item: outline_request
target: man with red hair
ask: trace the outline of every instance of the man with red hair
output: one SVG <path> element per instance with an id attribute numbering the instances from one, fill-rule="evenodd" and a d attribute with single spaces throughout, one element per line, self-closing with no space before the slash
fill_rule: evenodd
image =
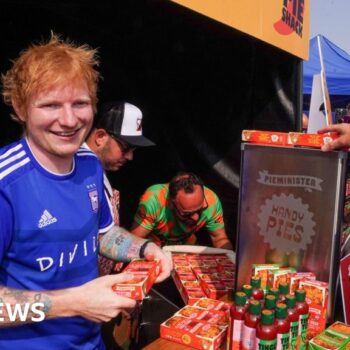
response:
<path id="1" fill-rule="evenodd" d="M 111 286 L 131 278 L 126 274 L 98 277 L 97 256 L 98 252 L 120 261 L 129 261 L 133 258 L 160 259 L 161 271 L 158 282 L 170 275 L 171 262 L 154 243 L 136 237 L 114 225 L 103 187 L 103 170 L 94 153 L 80 146 L 91 128 L 97 99 L 96 95 L 98 79 L 96 51 L 85 45 L 79 46 L 53 35 L 48 42 L 32 45 L 15 60 L 12 67 L 2 78 L 4 101 L 13 107 L 13 118 L 24 126 L 24 138 L 0 149 L 0 263 L 0 300 L 9 307 L 3 310 L 1 321 L 0 349 L 95 349 L 104 349 L 98 323 L 110 320 L 121 312 L 126 312 L 135 306 L 135 301 L 115 294 Z M 30 307 L 26 318 L 11 312 L 11 307 Z M 39 304 L 46 320 L 38 320 L 34 312 Z"/>

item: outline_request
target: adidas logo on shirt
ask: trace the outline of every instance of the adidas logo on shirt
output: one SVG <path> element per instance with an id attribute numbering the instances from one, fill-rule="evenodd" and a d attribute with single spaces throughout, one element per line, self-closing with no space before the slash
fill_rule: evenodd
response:
<path id="1" fill-rule="evenodd" d="M 53 223 L 57 222 L 57 218 L 51 215 L 49 211 L 45 209 L 41 216 L 41 217 L 39 221 L 38 226 L 40 228 L 42 228 Z"/>

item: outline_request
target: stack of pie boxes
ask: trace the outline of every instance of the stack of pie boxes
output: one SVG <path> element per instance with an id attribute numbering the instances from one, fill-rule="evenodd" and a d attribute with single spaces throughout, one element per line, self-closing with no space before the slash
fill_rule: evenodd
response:
<path id="1" fill-rule="evenodd" d="M 232 293 L 234 285 L 234 275 L 235 267 L 232 261 L 224 254 L 173 254 L 172 257 L 174 266 L 173 277 L 175 283 L 185 304 L 192 305 L 201 298 L 206 297 L 213 299 L 220 299 Z"/>
<path id="2" fill-rule="evenodd" d="M 207 298 L 200 298 L 193 306 L 187 305 L 181 309 L 173 316 L 161 324 L 160 329 L 160 334 L 162 338 L 199 349 L 214 350 L 219 348 L 225 340 L 227 335 L 228 320 L 231 303 Z"/>
<path id="3" fill-rule="evenodd" d="M 290 287 L 289 293 L 294 294 L 295 290 L 299 288 L 304 289 L 306 293 L 306 301 L 309 306 L 309 313 L 307 334 L 307 338 L 310 339 L 325 329 L 327 318 L 328 296 L 328 282 L 318 281 L 317 282 L 315 272 L 296 272 L 293 267 L 279 268 L 279 264 L 253 264 L 252 269 L 252 275 L 261 277 L 262 287 L 266 293 L 269 288 L 278 288 L 280 282 L 288 283 Z"/>
<path id="4" fill-rule="evenodd" d="M 324 134 L 312 134 L 296 132 L 280 132 L 272 131 L 250 130 L 243 130 L 241 140 L 247 142 L 252 143 L 272 146 L 293 147 L 305 147 L 320 148 L 324 145 L 329 143 L 339 137 L 338 133 L 332 132 Z"/>

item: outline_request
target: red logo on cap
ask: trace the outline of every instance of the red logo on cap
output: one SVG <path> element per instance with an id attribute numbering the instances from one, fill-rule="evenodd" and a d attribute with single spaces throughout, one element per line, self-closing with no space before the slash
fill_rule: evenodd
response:
<path id="1" fill-rule="evenodd" d="M 142 131 L 142 118 L 137 118 L 137 122 L 136 120 L 137 124 L 137 129 L 135 130 L 140 131 Z"/>

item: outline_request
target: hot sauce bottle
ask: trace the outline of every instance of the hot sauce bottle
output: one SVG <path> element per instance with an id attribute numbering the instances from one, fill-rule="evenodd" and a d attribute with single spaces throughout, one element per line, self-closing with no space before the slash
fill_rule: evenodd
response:
<path id="1" fill-rule="evenodd" d="M 306 292 L 302 289 L 297 289 L 295 292 L 296 304 L 296 308 L 299 314 L 299 330 L 298 334 L 299 342 L 299 349 L 301 350 L 305 350 L 306 346 L 306 337 L 308 320 L 309 312 L 309 307 L 305 300 L 306 296 Z"/>
<path id="2" fill-rule="evenodd" d="M 299 315 L 299 314 L 295 306 L 296 302 L 296 300 L 294 296 L 289 294 L 286 296 L 285 300 L 287 307 L 288 320 L 290 321 L 290 344 L 289 349 L 291 350 L 295 350 L 296 348 L 298 335 Z"/>
<path id="3" fill-rule="evenodd" d="M 288 319 L 287 309 L 287 305 L 282 303 L 278 303 L 276 308 L 275 315 L 275 324 L 277 328 L 277 345 L 276 350 L 288 350 L 289 346 L 290 332 L 290 322 Z"/>
<path id="4" fill-rule="evenodd" d="M 244 316 L 246 312 L 246 300 L 247 298 L 245 293 L 241 292 L 236 292 L 234 298 L 234 303 L 231 307 L 230 312 L 229 326 L 228 330 L 227 349 L 232 350 L 237 350 L 241 349 L 242 343 L 242 331 L 244 320 Z"/>
<path id="5" fill-rule="evenodd" d="M 265 298 L 265 302 L 264 309 L 266 309 L 271 310 L 274 314 L 275 312 L 275 311 L 277 300 L 275 296 L 273 295 L 267 295 Z"/>
<path id="6" fill-rule="evenodd" d="M 277 328 L 274 322 L 274 315 L 272 311 L 266 309 L 262 311 L 261 320 L 258 322 L 256 330 L 256 343 L 255 350 L 276 350 L 277 338 Z"/>
<path id="7" fill-rule="evenodd" d="M 250 300 L 248 310 L 244 317 L 244 323 L 242 331 L 242 350 L 255 350 L 256 334 L 256 326 L 260 319 L 261 307 L 261 303 L 256 300 Z"/>
<path id="8" fill-rule="evenodd" d="M 251 279 L 252 293 L 252 298 L 259 301 L 264 299 L 264 292 L 262 288 L 261 287 L 261 278 L 257 276 L 250 277 L 252 278 Z"/>
<path id="9" fill-rule="evenodd" d="M 279 289 L 277 288 L 272 287 L 274 288 L 270 288 L 267 293 L 267 295 L 274 295 L 276 298 L 278 302 L 279 299 L 279 294 L 280 296 Z"/>
<path id="10" fill-rule="evenodd" d="M 242 292 L 244 292 L 246 294 L 247 298 L 246 303 L 247 307 L 249 307 L 249 303 L 251 298 L 252 298 L 252 289 L 253 289 L 251 285 L 247 284 L 244 284 L 242 287 Z"/>
<path id="11" fill-rule="evenodd" d="M 286 296 L 289 292 L 289 284 L 284 282 L 281 282 L 278 287 L 280 296 L 279 297 L 279 301 L 280 303 L 284 303 L 285 302 L 285 298 Z"/>

